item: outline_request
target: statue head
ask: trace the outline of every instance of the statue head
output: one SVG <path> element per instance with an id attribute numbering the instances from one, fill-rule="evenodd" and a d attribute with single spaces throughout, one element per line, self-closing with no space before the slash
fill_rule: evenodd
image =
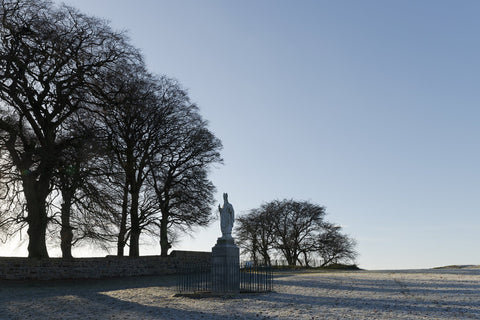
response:
<path id="1" fill-rule="evenodd" d="M 227 203 L 228 203 L 228 194 L 227 193 L 223 193 L 224 202 Z"/>

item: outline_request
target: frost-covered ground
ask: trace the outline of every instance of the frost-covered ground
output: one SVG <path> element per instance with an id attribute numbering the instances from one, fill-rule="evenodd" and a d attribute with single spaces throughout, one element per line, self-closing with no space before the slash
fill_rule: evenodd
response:
<path id="1" fill-rule="evenodd" d="M 151 277 L 94 281 L 27 283 L 0 282 L 0 319 L 273 319 L 480 319 L 480 269 L 472 267 L 457 269 L 399 271 L 371 271 L 304 274 L 281 274 L 275 278 L 275 292 L 267 294 L 243 294 L 227 299 L 221 297 L 196 299 L 185 297 L 173 297 L 176 283 L 172 277 Z"/>

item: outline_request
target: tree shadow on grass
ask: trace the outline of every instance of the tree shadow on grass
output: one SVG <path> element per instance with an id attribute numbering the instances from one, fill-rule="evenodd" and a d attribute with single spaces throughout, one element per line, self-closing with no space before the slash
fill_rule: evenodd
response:
<path id="1" fill-rule="evenodd" d="M 50 281 L 30 281 L 2 282 L 0 290 L 0 319 L 63 319 L 191 319 L 195 318 L 216 319 L 223 319 L 221 315 L 204 311 L 191 310 L 174 301 L 171 297 L 175 290 L 175 277 L 141 277 L 117 279 L 86 280 Z M 146 290 L 150 290 L 150 301 L 144 304 L 133 301 Z M 131 297 L 118 298 L 113 296 L 115 291 L 132 290 Z M 154 306 L 157 301 L 159 306 Z"/>

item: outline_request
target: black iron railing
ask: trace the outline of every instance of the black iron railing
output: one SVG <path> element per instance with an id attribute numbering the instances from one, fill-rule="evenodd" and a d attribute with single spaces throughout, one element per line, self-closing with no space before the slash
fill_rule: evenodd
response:
<path id="1" fill-rule="evenodd" d="M 271 266 L 246 266 L 240 269 L 240 292 L 268 292 L 273 291 L 273 272 Z"/>
<path id="2" fill-rule="evenodd" d="M 191 265 L 187 266 L 183 266 L 180 271 L 177 275 L 177 293 L 193 293 L 210 292 L 212 288 L 211 279 L 212 272 L 211 271 L 211 265 Z"/>
<path id="3" fill-rule="evenodd" d="M 247 292 L 256 293 L 269 292 L 273 290 L 273 274 L 271 266 L 243 266 L 241 267 L 237 264 L 229 264 L 225 265 L 198 265 L 184 266 L 177 275 L 177 293 L 198 293 L 221 292 Z M 228 274 L 227 278 L 222 276 Z M 236 290 L 232 290 L 233 286 Z"/>

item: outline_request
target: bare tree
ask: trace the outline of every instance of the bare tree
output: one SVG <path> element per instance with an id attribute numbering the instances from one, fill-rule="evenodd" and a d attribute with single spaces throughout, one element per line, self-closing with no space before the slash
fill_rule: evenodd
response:
<path id="1" fill-rule="evenodd" d="M 259 256 L 259 252 L 257 235 L 259 231 L 255 219 L 256 213 L 253 208 L 247 215 L 241 216 L 236 219 L 235 228 L 235 237 L 240 247 L 242 254 L 248 256 L 252 260 L 255 265 L 258 265 L 260 261 Z"/>
<path id="2" fill-rule="evenodd" d="M 283 255 L 289 265 L 294 266 L 299 263 L 308 267 L 310 257 L 319 254 L 323 260 L 323 266 L 337 262 L 354 260 L 357 254 L 355 250 L 355 241 L 340 232 L 340 227 L 324 221 L 325 214 L 325 208 L 305 201 L 298 201 L 286 200 L 275 200 L 264 204 L 259 208 L 250 210 L 248 214 L 237 219 L 236 236 L 244 253 L 249 255 L 257 264 L 261 256 L 266 263 L 270 263 L 270 253 L 275 250 Z"/>
<path id="3" fill-rule="evenodd" d="M 64 148 L 59 157 L 59 166 L 55 174 L 54 184 L 61 196 L 60 219 L 52 218 L 61 228 L 60 232 L 62 257 L 67 258 L 72 258 L 72 246 L 87 239 L 104 246 L 113 239 L 115 222 L 113 213 L 118 203 L 110 185 L 108 159 L 110 155 L 99 130 L 99 125 L 93 116 L 88 112 L 80 112 L 69 120 L 69 132 L 76 132 L 76 138 L 70 142 L 68 147 Z"/>
<path id="4" fill-rule="evenodd" d="M 122 35 L 114 32 L 101 20 L 86 16 L 67 6 L 54 8 L 50 2 L 41 0 L 2 0 L 0 11 L 0 97 L 1 103 L 0 130 L 8 137 L 4 140 L 6 149 L 18 172 L 22 172 L 21 179 L 27 214 L 24 220 L 28 225 L 29 245 L 28 244 L 29 257 L 41 258 L 48 256 L 45 240 L 46 229 L 49 219 L 46 201 L 52 189 L 52 182 L 60 153 L 68 144 L 71 138 L 64 140 L 60 139 L 65 121 L 80 109 L 89 106 L 89 90 L 92 83 L 97 81 L 102 69 L 112 65 L 130 49 Z"/>
<path id="5" fill-rule="evenodd" d="M 356 243 L 354 239 L 352 239 L 346 235 L 341 233 L 341 227 L 330 223 L 325 223 L 324 225 L 323 232 L 317 237 L 316 250 L 323 260 L 322 267 L 334 263 L 338 263 L 344 261 L 354 261 L 358 253 L 355 250 Z"/>
<path id="6" fill-rule="evenodd" d="M 175 230 L 186 230 L 196 225 L 205 226 L 210 220 L 210 207 L 213 202 L 214 185 L 208 180 L 209 165 L 221 162 L 219 152 L 222 143 L 207 129 L 206 122 L 201 118 L 195 105 L 191 104 L 185 91 L 174 81 L 165 77 L 154 78 L 146 70 L 139 53 L 127 43 L 123 35 L 112 31 L 104 21 L 86 16 L 67 6 L 54 7 L 48 0 L 2 0 L 0 11 L 0 180 L 6 184 L 0 192 L 0 228 L 10 234 L 14 225 L 20 228 L 28 225 L 29 243 L 29 257 L 41 258 L 48 257 L 46 245 L 46 230 L 51 221 L 56 222 L 60 228 L 63 257 L 71 257 L 72 244 L 87 238 L 102 242 L 111 239 L 111 225 L 118 225 L 117 252 L 121 256 L 128 239 L 131 256 L 139 256 L 139 240 L 142 229 L 152 232 L 154 224 L 160 227 L 162 254 L 166 254 Z M 97 149 L 99 141 L 106 141 L 112 156 L 105 171 L 90 165 L 103 157 Z M 99 117 L 103 122 L 93 131 L 85 130 L 88 126 L 85 117 Z M 109 180 L 110 186 L 97 180 L 99 176 Z M 62 202 L 56 214 L 55 208 L 60 196 Z M 115 193 L 121 200 L 120 204 L 114 201 Z M 106 211 L 113 211 L 107 220 L 105 215 Z"/>
<path id="7" fill-rule="evenodd" d="M 152 76 L 147 72 L 141 58 L 126 61 L 122 64 L 117 65 L 115 69 L 109 70 L 105 78 L 109 80 L 94 92 L 100 105 L 104 108 L 100 115 L 103 119 L 108 144 L 114 156 L 114 168 L 119 171 L 115 176 L 122 192 L 122 208 L 117 245 L 117 254 L 122 256 L 128 238 L 130 242 L 130 256 L 139 256 L 139 241 L 142 230 L 154 222 L 153 216 L 159 211 L 152 199 L 153 193 L 148 190 L 149 186 L 145 183 L 151 172 L 151 160 L 162 151 L 164 129 L 168 116 L 171 112 L 170 107 L 161 103 L 166 90 L 164 78 L 157 78 Z M 129 218 L 130 226 L 126 225 Z"/>
<path id="8" fill-rule="evenodd" d="M 163 78 L 162 106 L 170 111 L 162 131 L 162 150 L 151 160 L 152 173 L 150 182 L 155 192 L 160 209 L 161 217 L 159 222 L 161 255 L 167 255 L 171 242 L 168 237 L 172 229 L 187 231 L 196 226 L 206 226 L 212 220 L 211 209 L 214 202 L 213 195 L 216 189 L 208 178 L 209 169 L 211 165 L 223 162 L 220 155 L 221 143 L 208 129 L 206 121 L 202 119 L 196 106 L 190 103 L 188 96 L 184 90 L 173 80 Z"/>
<path id="9" fill-rule="evenodd" d="M 276 237 L 276 242 L 275 246 L 284 256 L 290 266 L 294 266 L 299 260 L 299 255 L 305 247 L 306 242 L 312 234 L 316 233 L 320 229 L 325 213 L 324 207 L 316 205 L 303 201 L 302 202 L 291 200 L 284 200 L 282 201 L 274 201 L 268 204 L 267 206 L 275 219 L 274 230 Z"/>
<path id="10" fill-rule="evenodd" d="M 275 221 L 274 216 L 275 212 L 271 212 L 272 206 L 265 204 L 259 208 L 250 210 L 248 214 L 240 217 L 237 219 L 236 230 L 236 237 L 244 254 L 249 255 L 255 264 L 259 264 L 264 263 L 268 265 L 271 263 L 271 251 L 274 249 L 275 239 L 274 229 L 272 221 Z"/>

